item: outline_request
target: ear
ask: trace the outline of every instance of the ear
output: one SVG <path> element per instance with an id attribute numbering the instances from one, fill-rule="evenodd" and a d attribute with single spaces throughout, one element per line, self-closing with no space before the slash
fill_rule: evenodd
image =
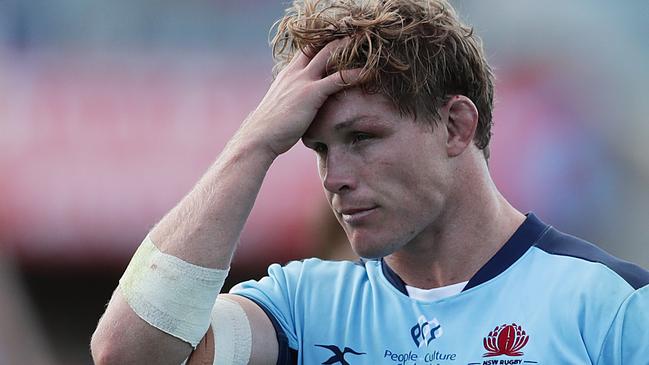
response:
<path id="1" fill-rule="evenodd" d="M 478 120 L 478 112 L 474 103 L 468 97 L 461 95 L 453 95 L 444 107 L 448 112 L 448 116 L 446 125 L 447 131 L 447 143 L 446 145 L 448 156 L 453 157 L 460 155 L 468 147 L 472 144 L 477 126 Z"/>

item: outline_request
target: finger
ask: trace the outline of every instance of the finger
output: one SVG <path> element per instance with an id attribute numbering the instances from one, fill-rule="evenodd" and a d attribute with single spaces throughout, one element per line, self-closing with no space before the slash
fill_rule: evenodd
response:
<path id="1" fill-rule="evenodd" d="M 326 77 L 316 82 L 319 86 L 325 95 L 332 95 L 343 89 L 355 84 L 359 80 L 362 69 L 357 67 L 356 69 L 352 69 L 342 70 Z"/>
<path id="2" fill-rule="evenodd" d="M 315 54 L 315 52 L 312 47 L 308 47 L 303 50 L 297 50 L 293 56 L 293 57 L 289 63 L 288 67 L 300 69 L 304 69 L 309 63 Z"/>
<path id="3" fill-rule="evenodd" d="M 311 75 L 315 77 L 321 77 L 325 74 L 327 63 L 329 59 L 335 50 L 339 47 L 343 46 L 351 40 L 347 37 L 343 38 L 340 38 L 330 42 L 317 53 L 310 61 L 306 67 L 306 71 Z"/>

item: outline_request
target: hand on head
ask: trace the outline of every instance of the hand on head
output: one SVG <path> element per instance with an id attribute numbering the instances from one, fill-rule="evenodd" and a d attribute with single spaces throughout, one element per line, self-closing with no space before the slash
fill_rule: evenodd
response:
<path id="1" fill-rule="evenodd" d="M 253 111 L 243 124 L 238 133 L 238 138 L 250 139 L 267 147 L 267 151 L 275 157 L 285 152 L 298 142 L 315 117 L 320 107 L 324 104 L 328 97 L 353 84 L 359 77 L 360 69 L 343 70 L 327 75 L 328 61 L 335 50 L 350 40 L 346 39 L 338 39 L 329 43 L 311 57 L 303 52 L 298 52 L 291 61 L 278 75 L 257 108 Z"/>

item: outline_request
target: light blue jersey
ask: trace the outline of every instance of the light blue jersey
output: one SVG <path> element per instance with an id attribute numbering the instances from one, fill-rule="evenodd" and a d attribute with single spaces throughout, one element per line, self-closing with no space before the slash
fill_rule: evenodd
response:
<path id="1" fill-rule="evenodd" d="M 421 301 L 408 297 L 403 281 L 381 260 L 360 263 L 323 261 L 315 259 L 270 266 L 268 278 L 241 283 L 230 292 L 252 299 L 264 309 L 274 323 L 280 344 L 280 364 L 427 364 L 438 365 L 537 364 L 621 364 L 636 365 L 649 364 L 649 272 L 611 256 L 587 242 L 562 233 L 529 214 L 527 219 L 496 255 L 480 269 L 459 294 L 432 302 Z"/>

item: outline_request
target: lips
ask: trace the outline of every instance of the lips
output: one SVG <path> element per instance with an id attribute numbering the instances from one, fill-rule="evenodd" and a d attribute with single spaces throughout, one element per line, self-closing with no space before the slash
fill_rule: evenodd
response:
<path id="1" fill-rule="evenodd" d="M 342 217 L 342 220 L 346 223 L 350 225 L 357 225 L 367 221 L 368 217 L 379 207 L 373 206 L 371 207 L 363 207 L 345 208 L 340 210 L 339 213 Z"/>
<path id="2" fill-rule="evenodd" d="M 361 212 L 370 210 L 376 208 L 374 207 L 363 207 L 361 208 L 346 208 L 338 210 L 339 214 L 344 215 L 351 215 L 356 214 Z"/>

